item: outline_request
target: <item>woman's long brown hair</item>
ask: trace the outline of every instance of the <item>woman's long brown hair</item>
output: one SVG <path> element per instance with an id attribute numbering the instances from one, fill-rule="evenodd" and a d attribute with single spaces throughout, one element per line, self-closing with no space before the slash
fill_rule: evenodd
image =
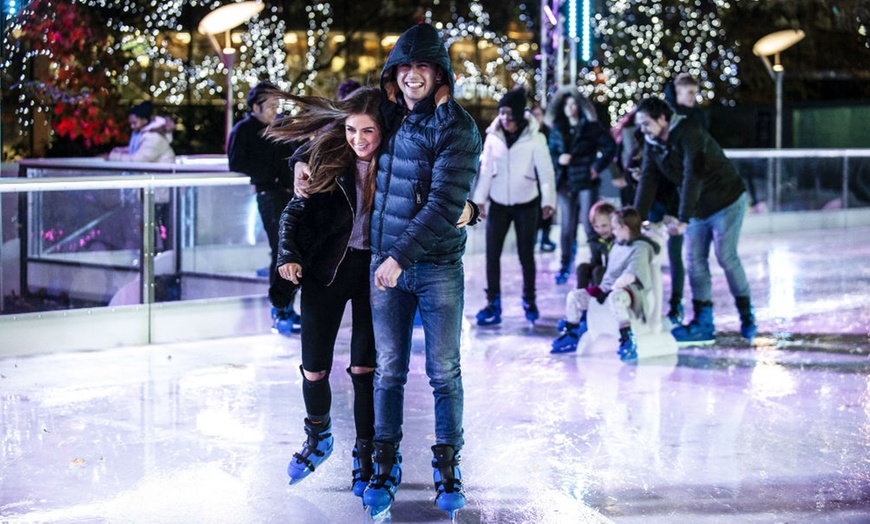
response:
<path id="1" fill-rule="evenodd" d="M 269 96 L 290 101 L 294 105 L 295 113 L 281 118 L 270 124 L 265 132 L 265 137 L 281 142 L 312 138 L 303 147 L 310 153 L 309 164 L 311 172 L 309 193 L 334 191 L 337 187 L 336 178 L 351 169 L 355 169 L 357 157 L 346 138 L 344 122 L 350 115 L 367 115 L 374 120 L 381 134 L 381 145 L 373 156 L 366 173 L 363 197 L 363 210 L 368 211 L 372 206 L 377 168 L 377 157 L 387 140 L 384 123 L 380 112 L 381 92 L 379 88 L 363 86 L 341 101 L 334 101 L 319 97 L 302 97 L 278 90 L 269 91 Z"/>

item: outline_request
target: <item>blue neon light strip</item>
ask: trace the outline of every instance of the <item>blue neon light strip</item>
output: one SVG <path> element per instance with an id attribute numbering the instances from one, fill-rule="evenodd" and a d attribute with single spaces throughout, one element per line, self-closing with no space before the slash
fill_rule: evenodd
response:
<path id="1" fill-rule="evenodd" d="M 582 32 L 580 53 L 582 61 L 588 61 L 592 58 L 591 43 L 591 0 L 583 0 L 582 13 Z"/>
<path id="2" fill-rule="evenodd" d="M 576 39 L 578 35 L 577 12 L 577 0 L 568 0 L 568 36 L 572 39 Z"/>

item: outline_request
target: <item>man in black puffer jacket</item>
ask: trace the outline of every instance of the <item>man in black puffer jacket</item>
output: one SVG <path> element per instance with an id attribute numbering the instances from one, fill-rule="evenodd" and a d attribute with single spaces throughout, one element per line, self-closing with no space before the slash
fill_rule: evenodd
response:
<path id="1" fill-rule="evenodd" d="M 435 443 L 433 447 L 437 504 L 450 514 L 465 504 L 458 467 L 458 452 L 463 444 L 463 393 L 460 368 L 460 339 L 464 301 L 464 276 L 462 260 L 466 242 L 466 231 L 456 226 L 477 171 L 482 144 L 475 122 L 451 96 L 454 76 L 449 57 L 437 30 L 429 24 L 419 24 L 406 31 L 398 40 L 383 69 L 380 83 L 386 99 L 382 109 L 388 129 L 389 141 L 379 160 L 371 227 L 373 287 L 371 297 L 378 361 L 375 378 L 375 473 L 363 498 L 373 514 L 388 509 L 398 486 L 401 463 L 398 448 L 402 435 L 404 385 L 407 379 L 415 311 L 419 309 L 425 336 L 426 369 L 435 399 Z"/>

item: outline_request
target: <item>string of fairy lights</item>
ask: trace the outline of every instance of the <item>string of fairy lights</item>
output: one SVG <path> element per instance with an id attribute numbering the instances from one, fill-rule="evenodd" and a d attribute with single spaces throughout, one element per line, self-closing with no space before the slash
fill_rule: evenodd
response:
<path id="1" fill-rule="evenodd" d="M 193 60 L 184 53 L 173 53 L 172 46 L 189 44 L 191 38 L 179 18 L 184 6 L 203 6 L 211 10 L 220 6 L 225 2 L 194 0 L 66 0 L 86 7 L 103 9 L 108 26 L 117 37 L 106 51 L 110 53 L 125 53 L 131 57 L 117 73 L 116 85 L 141 91 L 139 96 L 171 105 L 180 105 L 188 99 L 197 102 L 225 96 L 223 75 L 226 71 L 218 56 L 211 52 L 202 53 L 202 58 Z M 232 84 L 251 87 L 261 80 L 268 79 L 280 87 L 288 89 L 285 43 L 283 39 L 287 27 L 274 4 L 246 23 L 245 31 L 233 33 L 233 44 L 237 49 L 237 64 L 233 71 Z M 5 70 L 12 61 L 21 61 L 19 84 L 23 84 L 30 68 L 26 65 L 40 55 L 56 60 L 48 50 L 26 51 L 15 38 L 16 30 L 33 13 L 24 8 L 10 22 L 4 41 Z M 23 134 L 32 123 L 33 111 L 41 112 L 42 108 L 35 99 L 30 99 L 22 92 L 14 114 Z M 236 89 L 234 104 L 243 105 L 247 89 Z M 140 27 L 130 26 L 125 20 L 140 14 L 144 23 Z M 310 30 L 321 42 L 328 29 L 328 24 L 318 31 Z M 53 0 L 43 0 L 51 7 Z M 317 51 L 311 50 L 309 54 L 316 56 Z M 321 43 L 313 48 L 323 48 Z"/>
<path id="2" fill-rule="evenodd" d="M 688 72 L 700 79 L 703 97 L 733 105 L 732 95 L 739 84 L 736 44 L 728 41 L 721 27 L 721 17 L 733 0 L 607 0 L 607 10 L 591 14 L 591 27 L 578 27 L 578 41 L 591 28 L 596 55 L 589 61 L 582 61 L 577 83 L 585 92 L 606 102 L 615 122 L 640 96 L 660 91 L 662 86 L 679 72 Z M 117 85 L 142 90 L 140 95 L 169 105 L 212 100 L 224 97 L 225 68 L 215 53 L 203 51 L 201 58 L 192 59 L 177 48 L 190 43 L 191 36 L 180 19 L 184 6 L 214 9 L 227 2 L 216 0 L 68 0 L 66 2 L 105 10 L 109 27 L 116 36 L 107 52 L 132 56 L 117 73 Z M 287 28 L 278 6 L 270 4 L 232 36 L 238 55 L 232 78 L 237 107 L 242 105 L 247 88 L 266 78 L 282 87 L 300 92 L 310 91 L 317 77 L 335 17 L 331 3 L 314 1 L 306 6 L 307 22 L 302 72 L 293 86 L 288 79 L 286 41 Z M 482 62 L 480 55 L 455 57 L 461 66 L 455 87 L 468 98 L 485 99 L 499 98 L 511 85 L 532 85 L 536 80 L 528 43 L 519 43 L 490 28 L 490 16 L 481 2 L 471 1 L 465 14 L 451 6 L 450 21 L 435 20 L 432 7 L 425 11 L 425 20 L 439 29 L 448 47 L 461 40 L 472 40 L 477 46 L 495 47 L 495 57 Z M 4 38 L 4 58 L 27 62 L 48 52 L 21 50 L 14 38 Z M 22 94 L 15 115 L 24 128 L 32 121 L 32 112 L 42 109 Z M 520 22 L 529 30 L 535 26 L 530 9 L 524 2 L 520 7 Z M 9 18 L 8 35 L 14 35 L 17 22 L 27 16 Z M 128 26 L 129 15 L 139 15 L 143 27 Z M 42 0 L 51 4 L 62 0 Z"/>
<path id="3" fill-rule="evenodd" d="M 438 29 L 448 48 L 458 41 L 469 39 L 480 41 L 496 47 L 497 57 L 480 65 L 466 57 L 461 60 L 465 71 L 456 81 L 457 96 L 467 98 L 499 98 L 508 88 L 497 73 L 501 67 L 509 71 L 511 83 L 515 85 L 529 85 L 535 73 L 518 50 L 518 44 L 505 35 L 489 29 L 489 15 L 480 2 L 470 2 L 467 18 L 456 13 L 455 8 L 451 9 L 453 21 L 443 23 L 433 19 L 432 9 L 426 11 L 424 19 Z"/>
<path id="4" fill-rule="evenodd" d="M 730 0 L 680 0 L 666 4 L 657 0 L 614 0 L 608 3 L 608 11 L 595 14 L 592 18 L 592 25 L 601 58 L 582 70 L 580 82 L 587 94 L 608 102 L 612 123 L 628 111 L 637 100 L 646 95 L 660 94 L 664 85 L 680 73 L 688 73 L 700 80 L 700 94 L 711 102 L 715 100 L 724 105 L 734 105 L 734 94 L 739 84 L 738 74 L 740 58 L 737 53 L 737 43 L 728 39 L 722 28 L 721 17 L 731 6 Z"/>
<path id="5" fill-rule="evenodd" d="M 317 75 L 318 69 L 315 67 L 321 52 L 326 45 L 330 28 L 333 22 L 331 5 L 327 2 L 320 2 L 313 5 L 307 5 L 306 10 L 308 18 L 308 24 L 306 44 L 307 48 L 305 58 L 305 72 L 295 87 L 301 92 L 310 87 Z"/>

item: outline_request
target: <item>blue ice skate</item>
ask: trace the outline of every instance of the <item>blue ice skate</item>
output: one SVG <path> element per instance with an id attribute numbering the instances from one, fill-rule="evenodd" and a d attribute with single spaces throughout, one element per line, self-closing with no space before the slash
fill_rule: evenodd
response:
<path id="1" fill-rule="evenodd" d="M 541 241 L 540 246 L 541 251 L 547 253 L 555 251 L 557 245 L 545 236 Z"/>
<path id="2" fill-rule="evenodd" d="M 373 519 L 389 511 L 402 478 L 401 464 L 402 460 L 401 453 L 393 443 L 384 441 L 375 441 L 373 445 L 373 464 L 374 470 L 369 483 L 363 494 L 363 503 Z"/>
<path id="3" fill-rule="evenodd" d="M 526 318 L 530 323 L 534 324 L 536 320 L 540 317 L 539 311 L 534 301 L 527 301 L 525 297 L 523 297 L 522 303 Z"/>
<path id="4" fill-rule="evenodd" d="M 736 297 L 735 299 L 741 322 L 741 336 L 748 340 L 749 345 L 752 345 L 754 337 L 757 335 L 758 329 L 755 323 L 754 309 L 750 302 L 750 298 L 747 296 L 745 297 Z"/>
<path id="5" fill-rule="evenodd" d="M 635 362 L 638 358 L 636 340 L 630 327 L 620 328 L 620 344 L 619 349 L 617 352 L 622 362 Z"/>
<path id="6" fill-rule="evenodd" d="M 684 310 L 682 304 L 677 303 L 672 305 L 666 316 L 673 326 L 676 327 L 681 325 L 683 321 L 684 317 Z"/>
<path id="7" fill-rule="evenodd" d="M 567 283 L 569 278 L 570 273 L 567 267 L 563 267 L 555 276 L 555 283 L 558 285 L 562 285 Z"/>
<path id="8" fill-rule="evenodd" d="M 712 307 L 712 303 L 708 302 L 693 301 L 695 316 L 693 320 L 687 325 L 678 326 L 671 331 L 679 346 L 702 345 L 709 345 L 715 343 L 715 328 L 713 320 Z"/>
<path id="9" fill-rule="evenodd" d="M 566 321 L 565 326 L 560 335 L 551 343 L 551 354 L 558 354 L 572 352 L 576 351 L 579 343 L 580 339 L 587 330 L 586 320 L 582 319 L 579 324 L 574 324 Z"/>
<path id="10" fill-rule="evenodd" d="M 272 317 L 273 321 L 272 328 L 272 332 L 287 336 L 293 333 L 297 333 L 301 332 L 301 316 L 293 310 L 292 305 L 285 309 L 280 309 L 272 308 Z"/>
<path id="11" fill-rule="evenodd" d="M 754 339 L 757 334 L 758 330 L 757 325 L 752 321 L 749 322 L 743 321 L 741 323 L 741 336 L 747 340 L 749 345 L 752 345 Z"/>
<path id="12" fill-rule="evenodd" d="M 352 453 L 353 457 L 353 469 L 352 473 L 353 477 L 352 486 L 353 492 L 355 496 L 362 498 L 365 491 L 370 481 L 373 471 L 372 455 L 373 451 L 373 441 L 370 439 L 357 439 Z"/>
<path id="13" fill-rule="evenodd" d="M 287 472 L 291 479 L 290 485 L 297 483 L 309 475 L 332 454 L 334 441 L 330 426 L 323 428 L 318 427 L 306 418 L 305 423 L 305 431 L 308 436 L 301 451 L 295 454 L 288 465 Z"/>
<path id="14" fill-rule="evenodd" d="M 502 310 L 501 305 L 500 296 L 496 295 L 494 299 L 484 308 L 479 311 L 476 316 L 478 325 L 483 326 L 501 324 L 501 316 Z"/>
<path id="15" fill-rule="evenodd" d="M 435 503 L 440 510 L 447 511 L 450 518 L 454 520 L 455 512 L 465 506 L 466 498 L 462 489 L 461 473 L 459 467 L 460 457 L 451 445 L 439 444 L 432 447 L 434 457 L 432 461 L 434 484 L 435 482 L 436 496 Z"/>

